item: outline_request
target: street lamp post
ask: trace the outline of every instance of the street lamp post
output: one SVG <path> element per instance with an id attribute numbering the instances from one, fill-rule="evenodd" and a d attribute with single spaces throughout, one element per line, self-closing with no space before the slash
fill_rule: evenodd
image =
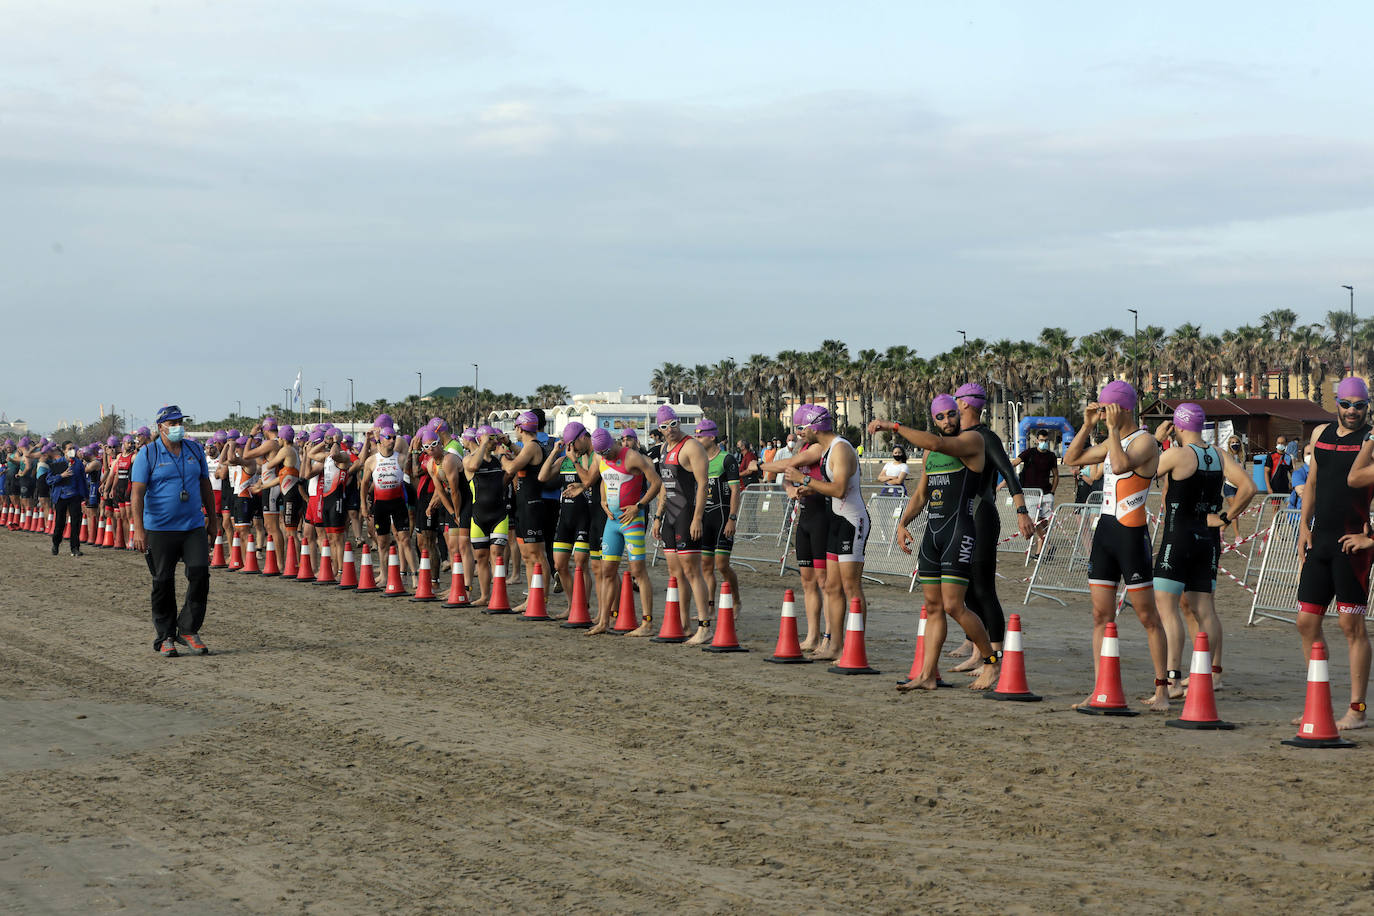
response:
<path id="1" fill-rule="evenodd" d="M 242 413 L 241 400 L 236 400 L 236 410 L 235 417 L 241 417 Z"/>
<path id="2" fill-rule="evenodd" d="M 422 372 L 418 371 L 416 373 L 418 377 L 417 395 L 417 399 L 423 399 L 423 377 Z"/>
<path id="3" fill-rule="evenodd" d="M 1354 299 L 1354 289 L 1352 285 L 1342 285 L 1342 288 L 1349 290 L 1351 323 L 1350 334 L 1350 374 L 1353 375 L 1355 371 L 1355 322 Z"/>
<path id="4" fill-rule="evenodd" d="M 1139 398 L 1140 386 L 1140 360 L 1139 339 L 1138 310 L 1133 308 L 1129 308 L 1126 310 L 1133 315 L 1134 325 L 1133 352 L 1133 385 Z"/>
<path id="5" fill-rule="evenodd" d="M 283 403 L 286 413 L 288 422 L 292 422 L 291 389 L 288 387 L 283 389 L 285 397 Z"/>
<path id="6" fill-rule="evenodd" d="M 353 419 L 353 415 L 355 411 L 354 388 L 354 380 L 351 378 L 347 378 L 350 388 L 350 396 L 349 400 L 350 408 L 350 419 Z"/>
<path id="7" fill-rule="evenodd" d="M 967 333 L 963 330 L 957 330 L 961 335 L 963 340 L 961 350 L 961 363 L 964 369 L 964 381 L 968 382 L 968 374 L 967 359 L 968 355 L 967 348 Z"/>
<path id="8" fill-rule="evenodd" d="M 475 425 L 481 425 L 481 419 L 479 403 L 479 364 L 473 362 L 474 374 L 474 421 Z"/>
<path id="9" fill-rule="evenodd" d="M 316 408 L 317 420 L 322 418 L 323 401 L 321 388 L 317 386 L 316 391 L 317 391 Z"/>

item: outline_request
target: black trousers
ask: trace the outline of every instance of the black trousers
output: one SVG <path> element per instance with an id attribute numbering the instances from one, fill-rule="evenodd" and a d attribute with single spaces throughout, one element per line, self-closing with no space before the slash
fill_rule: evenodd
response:
<path id="1" fill-rule="evenodd" d="M 59 499 L 54 503 L 55 525 L 52 536 L 53 547 L 57 548 L 61 544 L 64 527 L 69 519 L 71 525 L 70 536 L 70 549 L 73 553 L 80 549 L 80 529 L 82 517 L 81 512 L 84 501 L 79 497 L 73 496 Z"/>
<path id="2" fill-rule="evenodd" d="M 185 531 L 147 531 L 147 552 L 145 557 L 152 576 L 151 608 L 156 637 L 154 647 L 164 639 L 187 633 L 199 633 L 205 617 L 209 585 L 209 552 L 206 531 L 203 527 Z M 177 614 L 175 576 L 178 561 L 184 563 L 188 585 L 181 611 Z"/>

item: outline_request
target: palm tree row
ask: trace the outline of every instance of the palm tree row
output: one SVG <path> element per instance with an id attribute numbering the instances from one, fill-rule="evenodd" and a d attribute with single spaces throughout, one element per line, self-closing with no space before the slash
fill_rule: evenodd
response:
<path id="1" fill-rule="evenodd" d="M 1327 382 L 1349 370 L 1349 347 L 1354 336 L 1356 372 L 1374 365 L 1374 319 L 1352 324 L 1348 312 L 1330 311 L 1325 324 L 1298 324 L 1298 313 L 1278 308 L 1262 316 L 1259 324 L 1209 334 L 1194 322 L 1181 325 L 1171 333 L 1158 326 L 1141 327 L 1138 338 L 1132 332 L 1110 327 L 1075 337 L 1062 328 L 1045 327 L 1035 341 L 971 339 L 948 351 L 926 359 L 904 344 L 852 353 L 842 340 L 825 340 L 813 351 L 784 350 L 772 356 L 753 353 L 743 365 L 727 358 L 713 365 L 664 363 L 651 372 L 652 392 L 674 401 L 683 398 L 720 411 L 742 406 L 758 417 L 786 419 L 799 403 L 820 401 L 837 406 L 840 423 L 861 428 L 877 414 L 921 427 L 928 425 L 926 406 L 936 393 L 951 391 L 967 379 L 983 382 L 995 404 L 1020 403 L 1028 413 L 1073 415 L 1106 379 L 1138 376 L 1141 393 L 1181 398 L 1298 396 L 1291 388 L 1295 382 L 1302 396 L 1321 404 Z"/>

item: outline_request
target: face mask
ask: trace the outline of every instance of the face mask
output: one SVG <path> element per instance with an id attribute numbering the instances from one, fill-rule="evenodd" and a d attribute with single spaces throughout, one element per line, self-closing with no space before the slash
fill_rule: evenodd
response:
<path id="1" fill-rule="evenodd" d="M 1038 450 L 1045 451 L 1049 449 L 1049 441 L 1039 441 L 1037 444 Z"/>
<path id="2" fill-rule="evenodd" d="M 76 457 L 76 453 L 75 449 L 69 449 L 66 453 L 66 457 L 69 459 L 73 459 Z"/>
<path id="3" fill-rule="evenodd" d="M 169 425 L 167 428 L 167 435 L 169 440 L 173 442 L 179 442 L 183 439 L 185 430 L 183 425 Z"/>

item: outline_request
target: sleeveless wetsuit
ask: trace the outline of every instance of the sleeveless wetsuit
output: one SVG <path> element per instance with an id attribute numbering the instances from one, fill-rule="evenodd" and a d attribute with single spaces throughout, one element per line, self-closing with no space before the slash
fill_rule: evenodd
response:
<path id="1" fill-rule="evenodd" d="M 702 548 L 702 539 L 691 537 L 690 528 L 696 500 L 696 480 L 695 475 L 680 464 L 680 452 L 687 441 L 685 437 L 670 448 L 665 446 L 661 460 L 662 495 L 660 499 L 660 536 L 665 550 L 691 554 L 699 553 Z"/>
<path id="2" fill-rule="evenodd" d="M 508 542 L 509 529 L 504 472 L 498 457 L 490 455 L 469 478 L 473 497 L 473 505 L 471 527 L 471 541 L 474 547 L 485 548 L 488 543 L 503 545 Z"/>
<path id="3" fill-rule="evenodd" d="M 542 486 L 537 477 L 545 457 L 542 448 L 535 442 L 535 447 L 538 453 L 529 464 L 517 471 L 514 482 L 516 486 L 515 501 L 517 527 L 516 536 L 524 543 L 543 543 L 543 519 Z"/>
<path id="4" fill-rule="evenodd" d="M 927 524 L 918 554 L 917 569 L 923 586 L 946 582 L 967 585 L 971 574 L 975 541 L 974 502 L 981 489 L 982 472 L 973 472 L 958 458 L 929 450 L 925 457 L 924 467 L 927 484 L 928 499 L 926 504 Z"/>
<path id="5" fill-rule="evenodd" d="M 729 520 L 732 492 L 738 488 L 739 482 L 738 462 L 733 455 L 723 450 L 718 450 L 716 457 L 708 459 L 708 486 L 704 507 L 702 549 L 722 555 L 729 555 L 733 548 L 733 538 L 724 536 L 724 529 Z"/>
<path id="6" fill-rule="evenodd" d="M 1020 483 L 1000 437 L 987 425 L 981 423 L 972 427 L 984 440 L 985 465 L 981 477 L 981 485 L 974 502 L 974 520 L 975 540 L 972 568 L 965 603 L 983 622 L 991 643 L 1001 643 L 1005 634 L 1005 614 L 996 590 L 997 551 L 1001 536 L 1001 520 L 997 505 L 997 484 L 999 473 L 1006 482 L 1009 498 L 1022 492 Z"/>
<path id="7" fill-rule="evenodd" d="M 1367 607 L 1371 561 L 1374 557 L 1374 547 L 1346 555 L 1341 549 L 1340 538 L 1347 534 L 1364 532 L 1369 527 L 1369 508 L 1374 487 L 1350 487 L 1347 482 L 1348 474 L 1370 430 L 1369 425 L 1364 425 L 1344 436 L 1340 436 L 1338 423 L 1329 423 L 1315 442 L 1312 457 L 1318 472 L 1314 491 L 1308 494 L 1313 506 L 1310 545 L 1300 573 L 1298 591 L 1299 611 L 1322 615 L 1334 597 L 1338 613 L 1365 614 Z"/>
<path id="8" fill-rule="evenodd" d="M 798 566 L 825 569 L 833 516 L 830 509 L 830 499 L 807 490 L 798 497 L 798 515 L 796 523 L 795 549 Z M 799 469 L 813 480 L 824 480 L 820 462 Z"/>
<path id="9" fill-rule="evenodd" d="M 561 487 L 559 493 L 558 516 L 552 549 L 557 553 L 568 553 L 574 550 L 586 553 L 589 549 L 589 534 L 592 517 L 592 507 L 589 490 L 584 490 L 572 498 L 563 495 L 569 487 L 582 485 L 578 472 L 578 457 L 565 453 L 559 468 Z M 595 511 L 601 515 L 599 505 Z"/>
<path id="10" fill-rule="evenodd" d="M 622 447 L 614 458 L 599 457 L 600 474 L 606 493 L 606 504 L 610 511 L 602 535 L 602 559 L 611 562 L 618 562 L 627 551 L 631 562 L 644 560 L 645 516 L 642 506 L 633 520 L 627 525 L 620 522 L 621 508 L 639 503 L 646 491 L 644 474 L 630 471 L 627 466 L 628 447 Z"/>
<path id="11" fill-rule="evenodd" d="M 1209 593 L 1214 591 L 1220 551 L 1220 528 L 1208 528 L 1207 516 L 1221 511 L 1224 468 L 1220 454 L 1212 446 L 1202 447 L 1189 445 L 1196 459 L 1196 469 L 1193 474 L 1181 479 L 1169 476 L 1162 512 L 1160 547 L 1154 564 L 1154 589 L 1176 595 L 1188 592 Z"/>

